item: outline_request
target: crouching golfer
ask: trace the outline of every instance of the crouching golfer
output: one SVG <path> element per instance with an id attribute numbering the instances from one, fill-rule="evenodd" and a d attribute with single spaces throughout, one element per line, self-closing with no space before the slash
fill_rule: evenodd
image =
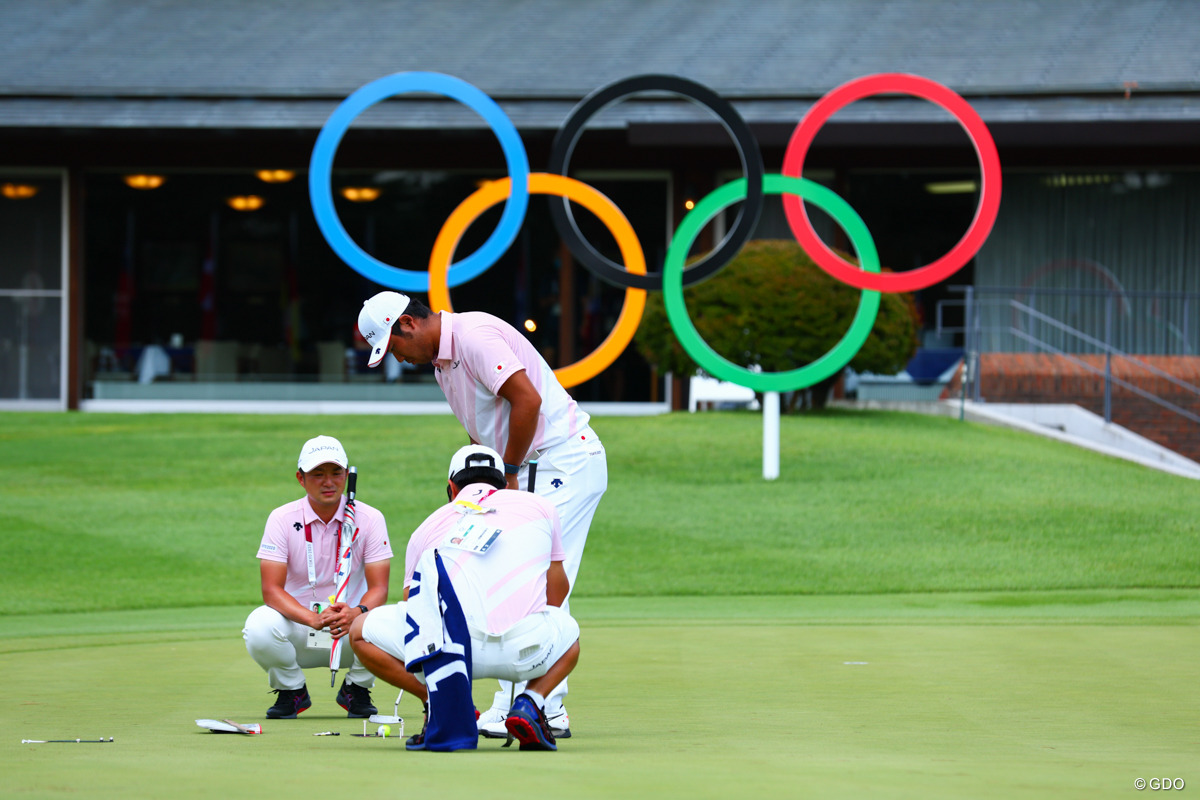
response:
<path id="1" fill-rule="evenodd" d="M 296 478 L 307 496 L 276 509 L 269 515 L 258 552 L 264 605 L 251 612 L 242 634 L 251 657 L 267 672 L 270 687 L 278 694 L 275 704 L 267 710 L 267 719 L 292 719 L 312 705 L 302 669 L 329 666 L 332 642 L 348 634 L 351 623 L 372 608 L 387 603 L 391 550 L 383 514 L 367 504 L 356 500 L 354 520 L 359 533 L 353 547 L 349 582 L 343 594 L 344 602 L 329 604 L 329 598 L 335 594 L 338 536 L 344 518 L 348 460 L 340 441 L 328 436 L 318 436 L 305 443 L 298 459 Z M 340 668 L 350 668 L 335 699 L 351 719 L 376 714 L 369 692 L 376 679 L 353 654 L 350 647 L 342 647 Z"/>
<path id="2" fill-rule="evenodd" d="M 469 634 L 473 678 L 498 678 L 515 682 L 529 681 L 525 691 L 515 699 L 504 725 L 521 744 L 520 750 L 557 750 L 557 746 L 544 712 L 545 699 L 576 665 L 579 657 L 579 625 L 561 606 L 568 593 L 559 518 L 553 505 L 535 494 L 507 489 L 501 455 L 486 446 L 471 444 L 455 453 L 450 463 L 447 492 L 450 502 L 432 513 L 412 535 L 407 546 L 404 585 L 405 602 L 378 608 L 352 622 L 350 642 L 358 658 L 374 675 L 427 701 L 427 689 L 419 678 L 405 669 L 404 649 L 414 572 L 423 555 L 436 549 L 461 607 Z M 409 742 L 411 750 L 422 746 L 425 730 Z"/>

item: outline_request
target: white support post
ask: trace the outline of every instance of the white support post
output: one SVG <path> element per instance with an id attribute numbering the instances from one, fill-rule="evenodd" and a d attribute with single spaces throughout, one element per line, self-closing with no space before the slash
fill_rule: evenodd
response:
<path id="1" fill-rule="evenodd" d="M 773 480 L 778 478 L 780 473 L 780 397 L 778 392 L 765 392 L 763 400 L 763 477 L 767 480 Z"/>

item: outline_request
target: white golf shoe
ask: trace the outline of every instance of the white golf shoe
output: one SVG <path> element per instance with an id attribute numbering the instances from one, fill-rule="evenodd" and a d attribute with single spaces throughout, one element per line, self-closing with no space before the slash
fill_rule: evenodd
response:
<path id="1" fill-rule="evenodd" d="M 559 711 L 553 716 L 547 715 L 547 721 L 551 731 L 556 739 L 560 739 L 571 738 L 571 731 L 569 725 L 569 716 L 565 709 L 560 707 Z"/>
<path id="2" fill-rule="evenodd" d="M 509 710 L 492 707 L 480 715 L 477 721 L 478 735 L 485 738 L 495 738 L 504 739 L 508 738 L 508 733 L 504 723 Z"/>

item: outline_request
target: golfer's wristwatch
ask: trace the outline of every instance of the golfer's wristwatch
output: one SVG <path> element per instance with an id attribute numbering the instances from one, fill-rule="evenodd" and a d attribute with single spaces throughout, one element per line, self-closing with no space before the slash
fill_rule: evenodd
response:
<path id="1" fill-rule="evenodd" d="M 361 605 L 361 604 L 356 607 L 364 614 L 368 613 L 368 608 L 364 605 Z"/>

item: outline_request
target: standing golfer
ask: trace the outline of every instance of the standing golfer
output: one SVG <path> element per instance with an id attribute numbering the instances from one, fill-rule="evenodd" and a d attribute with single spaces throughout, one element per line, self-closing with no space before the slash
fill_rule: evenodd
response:
<path id="1" fill-rule="evenodd" d="M 436 378 L 454 414 L 469 434 L 472 443 L 486 445 L 501 454 L 508 489 L 527 489 L 530 460 L 537 460 L 535 491 L 554 505 L 561 520 L 565 570 L 571 586 L 575 584 L 591 521 L 608 482 L 605 448 L 589 424 L 589 417 L 560 385 L 550 366 L 520 332 L 495 316 L 481 312 L 433 314 L 422 302 L 395 292 L 382 292 L 365 301 L 358 318 L 358 329 L 373 349 L 368 365 L 377 366 L 388 352 L 413 364 L 434 363 Z M 513 689 L 502 681 L 491 708 L 478 719 L 482 736 L 501 737 Z M 568 683 L 564 680 L 547 702 L 546 712 L 556 737 L 570 737 L 569 718 L 563 705 Z"/>
<path id="2" fill-rule="evenodd" d="M 270 686 L 278 695 L 275 704 L 267 710 L 267 719 L 292 719 L 312 705 L 302 669 L 329 666 L 332 641 L 348 634 L 353 620 L 387 601 L 391 551 L 384 516 L 376 509 L 356 499 L 354 520 L 360 532 L 353 548 L 350 579 L 344 593 L 346 602 L 332 603 L 338 560 L 338 536 L 344 516 L 348 460 L 342 444 L 331 436 L 318 436 L 305 442 L 298 459 L 296 478 L 307 496 L 273 510 L 268 519 L 258 552 L 264 605 L 251 612 L 242 631 L 250 656 L 267 672 Z M 347 647 L 342 648 L 341 668 L 350 668 L 335 700 L 353 719 L 377 713 L 368 692 L 376 680 Z"/>
<path id="3" fill-rule="evenodd" d="M 513 703 L 503 727 L 520 741 L 522 750 L 556 750 L 556 736 L 545 717 L 546 698 L 577 664 L 579 653 L 579 625 L 562 606 L 570 588 L 564 567 L 559 518 L 553 506 L 540 496 L 506 489 L 500 454 L 487 447 L 473 443 L 457 450 L 450 463 L 447 486 L 450 502 L 433 512 L 412 534 L 406 548 L 404 601 L 376 609 L 352 625 L 350 642 L 358 657 L 380 678 L 425 700 L 429 696 L 424 683 L 405 669 L 405 646 L 420 634 L 408 620 L 418 616 L 414 575 L 436 550 L 462 610 L 469 636 L 474 677 L 503 677 L 528 683 Z M 410 740 L 410 750 L 424 747 L 424 732 Z M 424 591 L 421 598 L 437 606 L 437 598 Z M 467 720 L 471 747 L 476 737 Z"/>

